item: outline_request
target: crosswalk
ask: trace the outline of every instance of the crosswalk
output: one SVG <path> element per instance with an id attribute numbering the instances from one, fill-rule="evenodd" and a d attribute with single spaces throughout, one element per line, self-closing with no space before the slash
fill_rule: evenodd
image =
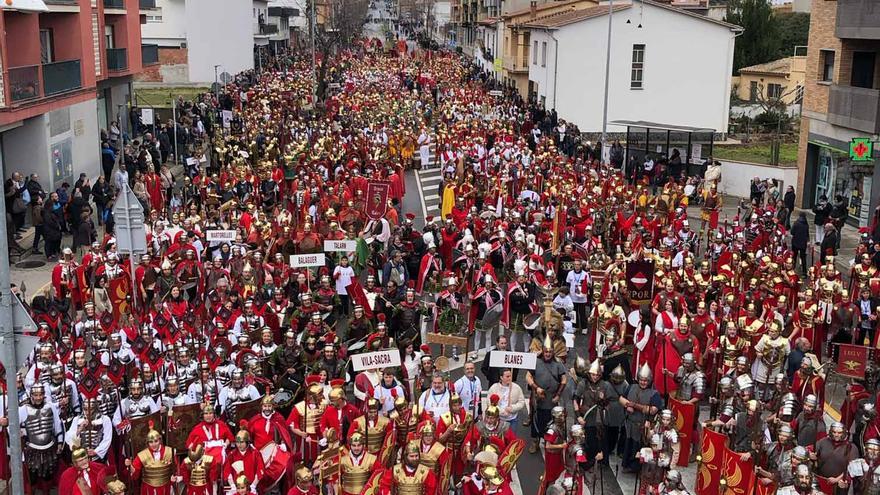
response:
<path id="1" fill-rule="evenodd" d="M 437 156 L 436 144 L 431 144 L 430 149 L 430 166 L 416 172 L 419 186 L 419 192 L 422 199 L 422 205 L 423 215 L 426 219 L 428 216 L 439 217 L 441 210 L 442 197 L 441 196 L 440 185 L 442 181 L 442 171 Z M 435 143 L 434 138 L 431 143 Z"/>

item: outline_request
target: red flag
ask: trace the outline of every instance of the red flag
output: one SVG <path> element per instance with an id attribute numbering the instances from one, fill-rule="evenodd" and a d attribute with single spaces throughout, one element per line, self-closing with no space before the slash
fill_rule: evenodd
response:
<path id="1" fill-rule="evenodd" d="M 675 422 L 676 430 L 679 435 L 679 441 L 680 451 L 677 465 L 681 467 L 688 467 L 692 440 L 694 433 L 694 426 L 695 404 L 687 404 L 670 397 L 669 407 L 675 416 Z"/>
<path id="2" fill-rule="evenodd" d="M 869 360 L 870 348 L 865 346 L 845 344 L 838 344 L 838 357 L 837 362 L 839 365 L 835 370 L 836 374 L 864 380 L 866 371 L 866 364 Z"/>
<path id="3" fill-rule="evenodd" d="M 772 495 L 776 494 L 777 490 L 777 483 L 774 482 L 767 485 L 765 485 L 758 483 L 755 490 L 755 495 Z"/>
<path id="4" fill-rule="evenodd" d="M 384 217 L 387 210 L 390 193 L 390 182 L 386 181 L 370 181 L 367 186 L 365 208 L 365 212 L 368 217 L 373 220 L 379 220 Z"/>
<path id="5" fill-rule="evenodd" d="M 704 428 L 702 433 L 701 444 L 701 455 L 699 461 L 699 466 L 695 486 L 696 495 L 718 495 L 720 482 L 724 466 L 723 457 L 727 442 L 727 436 L 723 434 L 716 432 L 708 428 Z"/>
<path id="6" fill-rule="evenodd" d="M 365 317 L 372 319 L 373 315 L 368 300 L 362 286 L 356 278 L 352 278 L 350 284 L 345 288 L 348 294 L 355 303 L 363 307 Z"/>
<path id="7" fill-rule="evenodd" d="M 719 218 L 719 210 L 715 210 L 711 211 L 709 217 L 709 228 L 713 230 L 718 228 Z"/>
<path id="8" fill-rule="evenodd" d="M 742 461 L 740 457 L 742 454 L 733 451 L 726 447 L 724 448 L 724 465 L 723 476 L 727 483 L 726 488 L 721 495 L 751 495 L 754 486 L 756 482 L 756 475 L 753 461 Z"/>
<path id="9" fill-rule="evenodd" d="M 129 312 L 129 307 L 128 298 L 129 292 L 128 279 L 125 277 L 117 277 L 110 280 L 108 287 L 109 297 L 111 301 L 113 309 L 113 317 L 118 320 L 121 314 Z"/>

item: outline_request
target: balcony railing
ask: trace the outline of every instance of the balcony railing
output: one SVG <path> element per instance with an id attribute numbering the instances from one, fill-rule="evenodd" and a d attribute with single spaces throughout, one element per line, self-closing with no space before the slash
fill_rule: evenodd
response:
<path id="1" fill-rule="evenodd" d="M 828 122 L 840 126 L 861 131 L 866 133 L 873 134 L 880 132 L 878 124 L 880 120 L 880 90 L 862 88 L 847 86 L 832 85 L 830 89 L 828 108 Z"/>
<path id="2" fill-rule="evenodd" d="M 122 48 L 106 49 L 108 71 L 123 71 L 128 68 L 127 53 L 126 49 Z"/>
<path id="3" fill-rule="evenodd" d="M 125 8 L 124 4 L 124 0 L 103 0 L 104 5 L 105 9 L 123 9 Z"/>
<path id="4" fill-rule="evenodd" d="M 259 27 L 260 34 L 269 35 L 278 33 L 278 26 L 274 24 L 260 24 Z"/>
<path id="5" fill-rule="evenodd" d="M 30 66 L 26 66 L 10 68 L 8 72 L 8 81 L 10 94 L 12 103 L 17 103 L 40 97 L 41 96 L 40 79 L 39 75 L 40 69 L 40 65 L 34 65 Z"/>
<path id="6" fill-rule="evenodd" d="M 43 91 L 45 96 L 50 96 L 56 94 L 78 89 L 82 87 L 81 63 L 79 59 L 46 64 L 42 64 Z"/>
<path id="7" fill-rule="evenodd" d="M 155 9 L 156 7 L 156 1 L 154 0 L 139 0 L 139 8 L 143 10 Z"/>
<path id="8" fill-rule="evenodd" d="M 142 65 L 146 66 L 149 65 L 154 65 L 159 63 L 159 49 L 158 45 L 154 44 L 144 44 L 141 46 L 142 56 Z"/>
<path id="9" fill-rule="evenodd" d="M 839 38 L 880 40 L 880 4 L 875 0 L 838 0 L 837 5 L 836 28 L 836 36 Z"/>

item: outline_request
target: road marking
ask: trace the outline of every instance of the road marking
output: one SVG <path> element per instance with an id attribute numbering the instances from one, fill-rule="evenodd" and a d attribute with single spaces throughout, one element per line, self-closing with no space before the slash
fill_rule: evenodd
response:
<path id="1" fill-rule="evenodd" d="M 426 202 L 430 200 L 430 201 L 439 200 L 440 198 L 440 196 L 436 194 L 430 194 L 432 195 L 427 195 L 423 197 L 423 200 Z"/>
<path id="2" fill-rule="evenodd" d="M 426 177 L 420 179 L 423 182 L 431 182 L 440 181 L 442 180 L 442 176 L 438 175 L 434 176 Z"/>

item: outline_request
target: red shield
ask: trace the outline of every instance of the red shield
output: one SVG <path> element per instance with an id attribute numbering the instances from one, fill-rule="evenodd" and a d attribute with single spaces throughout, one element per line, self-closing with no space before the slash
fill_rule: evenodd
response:
<path id="1" fill-rule="evenodd" d="M 368 217 L 373 220 L 379 220 L 384 217 L 387 210 L 390 191 L 390 182 L 384 181 L 369 181 L 366 192 L 365 212 Z"/>

